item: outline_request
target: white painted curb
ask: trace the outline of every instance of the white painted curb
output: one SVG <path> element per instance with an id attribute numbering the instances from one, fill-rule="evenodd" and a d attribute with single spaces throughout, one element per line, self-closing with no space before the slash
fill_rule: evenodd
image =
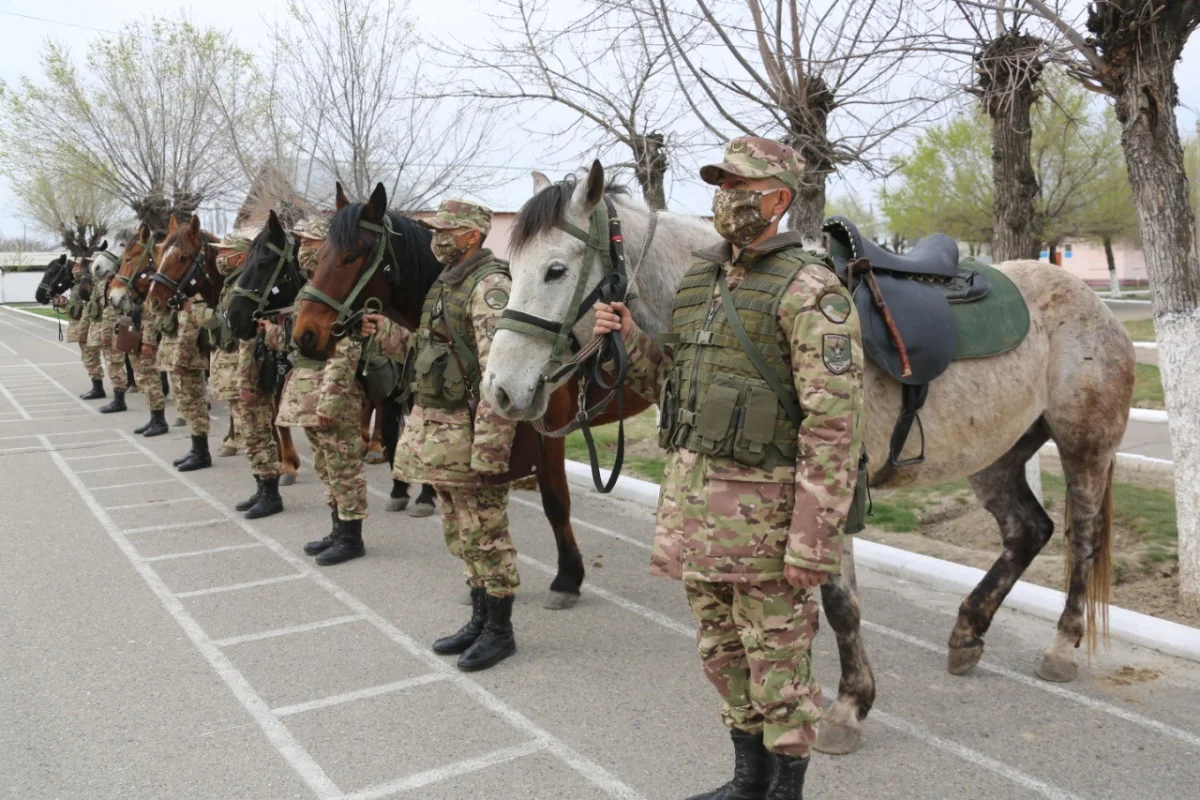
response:
<path id="1" fill-rule="evenodd" d="M 1134 341 L 1133 344 L 1136 348 L 1144 349 L 1157 350 L 1158 346 L 1157 342 L 1143 341 Z"/>
<path id="2" fill-rule="evenodd" d="M 55 318 L 46 316 L 8 305 L 2 307 L 13 312 L 55 324 L 59 321 Z M 70 322 L 64 313 L 62 317 L 62 322 Z"/>
<path id="3" fill-rule="evenodd" d="M 1129 417 L 1131 421 L 1159 423 L 1167 423 L 1169 418 L 1166 410 L 1156 409 L 1130 408 Z"/>
<path id="4" fill-rule="evenodd" d="M 858 563 L 880 572 L 939 590 L 967 594 L 976 587 L 986 573 L 982 570 L 860 539 L 855 542 L 855 557 Z M 1113 606 L 1109 610 L 1109 634 L 1114 638 L 1188 660 L 1200 661 L 1200 630 Z M 1063 592 L 1019 581 L 1005 599 L 1005 606 L 1057 623 L 1067 600 Z M 659 485 L 623 475 L 618 481 L 611 496 L 653 507 L 658 503 Z M 590 466 L 582 463 L 568 460 L 566 466 L 568 480 L 593 489 Z M 607 481 L 610 471 L 601 469 L 602 478 Z"/>

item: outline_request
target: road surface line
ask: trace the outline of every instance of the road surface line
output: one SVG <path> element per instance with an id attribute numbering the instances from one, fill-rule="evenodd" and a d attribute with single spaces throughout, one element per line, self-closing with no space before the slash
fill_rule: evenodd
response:
<path id="1" fill-rule="evenodd" d="M 272 709 L 277 718 L 330 707 L 346 703 L 375 697 L 446 680 L 446 675 L 439 673 L 431 673 L 387 684 L 366 688 L 303 703 Z"/>
<path id="2" fill-rule="evenodd" d="M 176 593 L 175 596 L 182 599 L 221 593 L 225 593 L 298 580 L 305 578 L 304 574 L 292 574 L 259 580 Z"/>
<path id="3" fill-rule="evenodd" d="M 132 465 L 113 467 L 108 467 L 85 470 L 77 470 L 76 474 L 82 475 L 118 471 L 140 468 L 154 467 L 157 465 L 149 464 L 137 464 Z"/>
<path id="4" fill-rule="evenodd" d="M 213 642 L 220 647 L 226 647 L 244 643 L 294 634 L 361 621 L 363 619 L 356 615 L 347 615 L 310 623 L 268 630 L 261 632 L 230 637 Z M 254 543 L 254 546 L 262 547 L 262 543 Z"/>
<path id="5" fill-rule="evenodd" d="M 123 530 L 122 533 L 126 535 L 194 527 L 205 527 L 226 522 L 225 517 L 195 521 L 187 521 L 176 523 L 170 523 L 139 527 Z"/>
<path id="6" fill-rule="evenodd" d="M 535 739 L 523 744 L 494 751 L 481 756 L 470 758 L 348 794 L 344 800 L 374 800 L 428 786 L 518 759 L 536 753 L 552 749 L 547 741 Z"/>
<path id="7" fill-rule="evenodd" d="M 231 545 L 192 551 L 165 554 L 142 558 L 147 562 L 154 562 L 179 559 L 225 552 L 256 548 L 262 547 L 262 543 L 255 542 L 245 544 Z M 217 642 L 218 646 L 221 642 Z"/>
<path id="8" fill-rule="evenodd" d="M 31 416 L 11 393 L 8 389 L 5 382 L 0 381 L 0 396 L 4 397 L 24 420 L 31 420 Z"/>
<path id="9" fill-rule="evenodd" d="M 61 391 L 69 398 L 87 411 L 90 415 L 99 415 L 99 411 L 96 407 L 89 405 L 84 401 L 32 362 L 27 360 L 28 365 L 35 371 Z"/>
<path id="10" fill-rule="evenodd" d="M 167 479 L 120 484 L 97 487 L 89 487 L 89 491 L 94 491 L 114 489 L 145 486 L 170 483 L 179 483 L 178 479 Z"/>
<path id="11" fill-rule="evenodd" d="M 163 500 L 143 502 L 105 507 L 105 511 L 110 511 L 134 509 L 160 506 L 188 502 L 199 502 L 202 498 L 194 497 L 175 498 Z"/>
<path id="12" fill-rule="evenodd" d="M 172 616 L 210 666 L 226 684 L 237 700 L 257 723 L 273 746 L 320 800 L 331 800 L 342 795 L 341 791 L 312 757 L 296 740 L 288 729 L 271 713 L 266 703 L 229 659 L 217 648 L 178 598 L 174 597 L 158 574 L 140 556 L 100 505 L 92 493 L 73 472 L 62 456 L 52 451 L 50 455 L 57 467 L 83 500 L 93 516 L 137 571 L 168 613 Z M 49 448 L 48 438 L 40 436 L 41 442 Z"/>

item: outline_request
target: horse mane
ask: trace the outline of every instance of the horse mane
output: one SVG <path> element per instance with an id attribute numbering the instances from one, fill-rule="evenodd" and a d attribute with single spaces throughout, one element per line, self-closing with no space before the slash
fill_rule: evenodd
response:
<path id="1" fill-rule="evenodd" d="M 443 269 L 443 265 L 434 257 L 431 245 L 432 234 L 415 220 L 389 210 L 386 216 L 395 235 L 390 242 L 398 262 L 390 280 L 395 289 L 405 289 L 401 282 L 406 279 L 416 282 L 422 302 L 426 293 Z M 328 237 L 333 247 L 343 251 L 356 252 L 359 248 L 359 223 L 366 207 L 365 203 L 351 203 L 337 211 L 330 221 Z"/>
<path id="2" fill-rule="evenodd" d="M 576 175 L 571 175 L 537 193 L 522 206 L 517 215 L 510 236 L 510 252 L 517 252 L 537 235 L 554 229 L 563 218 L 579 181 Z M 611 181 L 606 184 L 605 195 L 631 195 L 627 186 Z"/>

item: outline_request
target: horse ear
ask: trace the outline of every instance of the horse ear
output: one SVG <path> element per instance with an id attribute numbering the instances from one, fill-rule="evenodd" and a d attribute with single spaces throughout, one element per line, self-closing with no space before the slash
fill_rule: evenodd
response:
<path id="1" fill-rule="evenodd" d="M 599 160 L 594 160 L 587 177 L 585 204 L 587 209 L 593 209 L 603 198 L 605 183 L 604 170 Z"/>
<path id="2" fill-rule="evenodd" d="M 198 240 L 200 236 L 201 230 L 200 217 L 196 214 L 192 214 L 189 224 L 189 230 L 192 236 Z"/>
<path id="3" fill-rule="evenodd" d="M 179 227 L 177 220 L 174 214 L 170 214 L 168 229 L 168 234 L 172 234 L 176 233 Z"/>
<path id="4" fill-rule="evenodd" d="M 336 183 L 335 202 L 335 209 L 340 210 L 344 207 L 350 204 L 345 194 L 342 184 L 339 182 Z"/>
<path id="5" fill-rule="evenodd" d="M 139 230 L 138 241 L 143 245 L 150 240 L 152 236 L 152 232 L 148 224 L 142 223 Z"/>
<path id="6" fill-rule="evenodd" d="M 282 238 L 285 234 L 282 225 L 274 209 L 269 211 L 268 222 L 268 227 L 272 238 Z"/>
<path id="7" fill-rule="evenodd" d="M 108 240 L 103 240 L 101 244 L 97 249 L 97 252 L 105 251 L 108 246 Z"/>
<path id="8" fill-rule="evenodd" d="M 380 182 L 373 191 L 364 211 L 364 218 L 371 222 L 378 223 L 382 220 L 387 210 L 387 196 L 385 186 Z"/>
<path id="9" fill-rule="evenodd" d="M 533 191 L 535 195 L 552 185 L 550 179 L 540 171 L 532 171 L 533 183 Z"/>

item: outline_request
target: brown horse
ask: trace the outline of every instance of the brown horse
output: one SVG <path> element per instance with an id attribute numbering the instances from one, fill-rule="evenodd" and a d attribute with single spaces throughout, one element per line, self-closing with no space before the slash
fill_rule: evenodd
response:
<path id="1" fill-rule="evenodd" d="M 369 297 L 380 301 L 385 315 L 413 330 L 418 326 L 424 299 L 442 269 L 430 249 L 430 233 L 413 220 L 388 211 L 386 191 L 380 183 L 366 204 L 350 204 L 339 185 L 337 189 L 337 212 L 332 221 L 330 237 L 318 253 L 318 267 L 311 284 L 326 295 L 358 310 Z M 546 608 L 571 608 L 577 601 L 585 570 L 570 518 L 570 494 L 565 471 L 564 441 L 542 437 L 542 465 L 537 477 L 544 510 L 554 534 L 558 551 L 558 571 L 551 585 Z M 293 335 L 302 354 L 316 359 L 327 357 L 337 341 L 333 334 L 339 311 L 318 301 L 302 300 Z M 386 220 L 392 232 L 381 264 L 356 297 L 347 302 L 347 297 L 371 261 L 378 234 L 360 227 L 360 221 L 380 226 Z M 565 390 L 555 394 L 545 418 L 547 425 L 558 427 L 573 418 L 576 408 L 572 393 Z M 626 412 L 633 415 L 647 407 L 645 402 L 631 394 L 626 397 Z M 615 411 L 597 419 L 597 425 L 615 420 Z"/>

